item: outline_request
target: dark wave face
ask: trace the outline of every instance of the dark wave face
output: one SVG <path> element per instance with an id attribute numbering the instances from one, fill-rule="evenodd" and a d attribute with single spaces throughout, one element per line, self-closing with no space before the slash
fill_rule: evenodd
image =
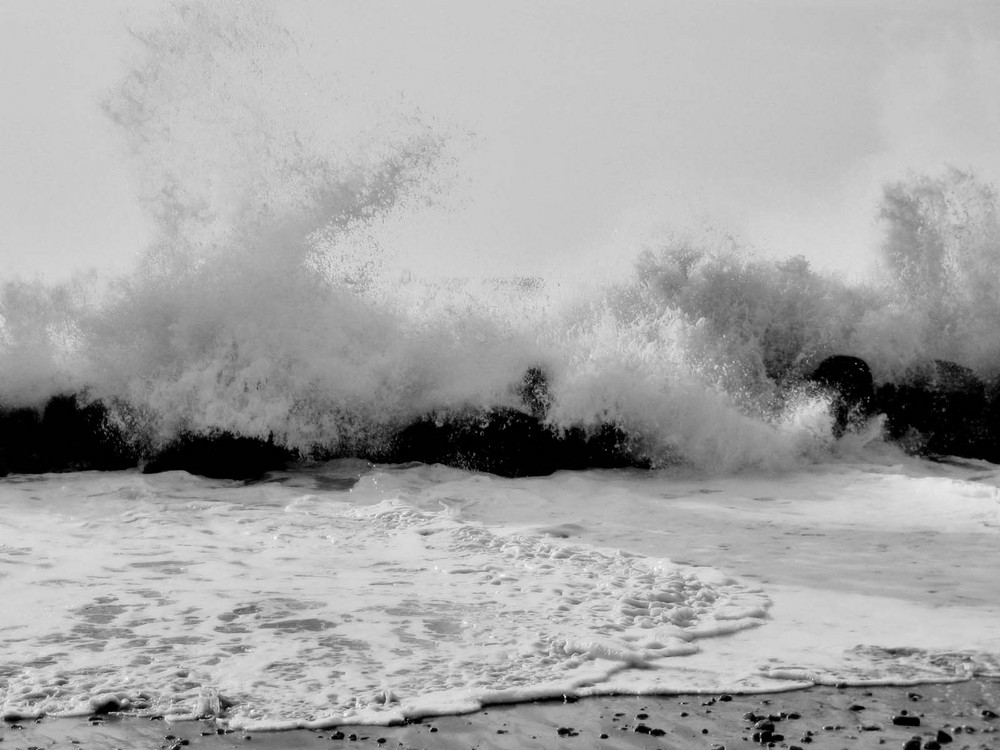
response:
<path id="1" fill-rule="evenodd" d="M 5 283 L 1 297 L 0 400 L 7 408 L 41 405 L 56 394 L 77 394 L 105 404 L 115 425 L 137 446 L 163 446 L 180 436 L 221 433 L 267 441 L 300 454 L 379 454 L 417 419 L 502 408 L 531 415 L 521 385 L 532 367 L 546 375 L 546 409 L 539 416 L 550 430 L 621 430 L 639 459 L 654 465 L 678 461 L 727 470 L 748 466 L 782 466 L 826 454 L 835 439 L 827 396 L 798 386 L 830 354 L 863 357 L 879 383 L 899 380 L 935 359 L 950 360 L 990 379 L 1000 370 L 1000 231 L 996 193 L 970 174 L 955 171 L 936 177 L 917 176 L 887 187 L 879 213 L 885 229 L 885 278 L 856 286 L 814 272 L 805 260 L 762 261 L 732 240 L 680 237 L 652 248 L 637 248 L 631 280 L 580 294 L 541 279 L 423 280 L 391 273 L 369 230 L 387 217 L 435 199 L 446 171 L 448 138 L 405 111 L 358 130 L 343 96 L 344 118 L 331 123 L 329 102 L 339 96 L 333 83 L 319 80 L 299 63 L 294 39 L 263 7 L 252 4 L 177 7 L 154 28 L 135 30 L 138 59 L 103 105 L 133 159 L 141 197 L 157 229 L 133 274 L 117 278 L 86 276 L 56 287 L 19 280 Z"/>

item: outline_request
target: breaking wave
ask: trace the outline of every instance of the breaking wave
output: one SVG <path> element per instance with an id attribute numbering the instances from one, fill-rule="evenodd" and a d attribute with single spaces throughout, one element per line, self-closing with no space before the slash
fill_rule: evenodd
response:
<path id="1" fill-rule="evenodd" d="M 371 230 L 383 219 L 413 212 L 448 188 L 449 135 L 429 128 L 414 113 L 357 103 L 302 67 L 292 38 L 261 4 L 178 5 L 156 27 L 134 30 L 137 60 L 103 105 L 132 157 L 142 199 L 157 230 L 132 274 L 109 279 L 93 272 L 60 285 L 9 279 L 0 291 L 0 401 L 7 406 L 38 405 L 54 394 L 72 393 L 103 401 L 137 444 L 161 445 L 181 434 L 219 431 L 265 439 L 301 452 L 349 453 L 377 447 L 422 414 L 496 406 L 524 409 L 516 387 L 528 367 L 542 367 L 550 383 L 552 405 L 547 418 L 554 427 L 616 425 L 636 438 L 653 465 L 681 461 L 728 470 L 746 466 L 780 466 L 827 453 L 834 441 L 826 402 L 793 386 L 828 354 L 851 353 L 867 359 L 878 379 L 888 379 L 935 357 L 957 361 L 990 378 L 1000 370 L 1000 228 L 995 191 L 966 172 L 911 177 L 886 188 L 880 214 L 885 227 L 885 277 L 858 286 L 816 273 L 803 258 L 763 260 L 731 238 L 679 236 L 637 249 L 631 280 L 582 293 L 543 279 L 418 279 L 401 273 Z"/>

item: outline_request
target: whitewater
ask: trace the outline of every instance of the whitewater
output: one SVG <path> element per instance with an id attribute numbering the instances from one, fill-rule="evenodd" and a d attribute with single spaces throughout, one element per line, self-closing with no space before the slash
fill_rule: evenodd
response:
<path id="1" fill-rule="evenodd" d="M 845 461 L 774 476 L 748 475 L 717 478 L 623 471 L 568 472 L 538 479 L 505 479 L 435 466 L 375 467 L 348 460 L 282 473 L 250 486 L 184 474 L 88 473 L 7 479 L 2 488 L 4 543 L 0 548 L 6 605 L 0 623 L 4 664 L 3 712 L 5 716 L 84 715 L 111 710 L 175 718 L 216 718 L 225 726 L 259 730 L 371 723 L 474 710 L 491 703 L 601 694 L 774 692 L 816 684 L 912 684 L 1000 674 L 996 573 L 1000 530 L 1000 472 L 993 466 L 933 466 L 893 453 L 876 462 Z"/>
<path id="2" fill-rule="evenodd" d="M 1000 224 L 995 191 L 964 172 L 908 179 L 887 187 L 880 211 L 889 277 L 857 286 L 813 271 L 804 259 L 764 260 L 723 233 L 675 234 L 636 248 L 621 279 L 592 278 L 576 286 L 557 278 L 416 278 L 388 243 L 446 187 L 449 139 L 408 112 L 345 137 L 345 127 L 310 109 L 330 88 L 298 65 L 294 43 L 262 4 L 178 5 L 157 28 L 136 30 L 137 61 L 103 104 L 136 165 L 137 186 L 157 233 L 132 273 L 112 278 L 95 272 L 59 284 L 7 279 L 0 290 L 0 417 L 64 396 L 97 405 L 138 465 L 130 470 L 5 475 L 0 481 L 0 711 L 6 719 L 115 713 L 215 720 L 224 728 L 261 729 L 388 723 L 540 698 L 619 694 L 764 693 L 824 685 L 904 685 L 1000 676 L 1000 467 L 985 461 L 909 454 L 886 438 L 880 413 L 837 425 L 831 393 L 809 386 L 807 375 L 831 354 L 864 357 L 877 382 L 895 382 L 931 362 L 947 359 L 992 384 L 1000 371 Z M 440 464 L 382 462 L 409 424 L 487 419 L 499 410 L 535 420 L 555 436 L 616 434 L 643 469 L 587 469 L 516 478 Z M 252 439 L 285 449 L 295 460 L 254 480 L 218 480 L 179 471 L 141 473 L 158 453 L 183 439 L 222 435 Z M 525 398 L 524 376 L 544 372 L 546 392 Z M 17 443 L 16 423 L 7 420 L 4 446 Z"/>

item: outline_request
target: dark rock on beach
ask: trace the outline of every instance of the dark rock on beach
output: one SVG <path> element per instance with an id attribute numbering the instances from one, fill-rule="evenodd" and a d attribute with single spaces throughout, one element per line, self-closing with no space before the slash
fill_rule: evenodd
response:
<path id="1" fill-rule="evenodd" d="M 0 410 L 0 476 L 12 473 L 36 473 L 90 470 L 117 470 L 136 465 L 137 455 L 120 430 L 109 420 L 107 407 L 101 401 L 88 401 L 85 396 L 57 395 L 38 408 L 26 407 Z"/>
<path id="2" fill-rule="evenodd" d="M 834 418 L 834 430 L 837 437 L 841 436 L 850 424 L 866 419 L 871 414 L 874 403 L 875 392 L 871 370 L 865 361 L 857 357 L 845 355 L 834 355 L 822 361 L 807 379 L 831 394 L 833 399 L 831 406 Z"/>
<path id="3" fill-rule="evenodd" d="M 890 437 L 899 442 L 911 453 L 950 455 L 1000 461 L 998 425 L 990 420 L 990 407 L 985 384 L 971 369 L 946 360 L 935 360 L 911 371 L 901 382 L 885 384 L 879 387 L 876 398 L 878 410 L 887 415 L 887 430 Z"/>
<path id="4" fill-rule="evenodd" d="M 556 429 L 546 422 L 552 401 L 547 374 L 540 368 L 529 368 L 514 391 L 521 403 L 517 408 L 507 406 L 484 409 L 461 409 L 429 414 L 399 429 L 387 448 L 333 453 L 309 458 L 359 458 L 381 462 L 404 463 L 412 462 L 435 463 L 506 476 L 537 476 L 563 469 L 649 467 L 626 432 L 614 424 Z M 297 453 L 274 442 L 220 431 L 183 434 L 161 448 L 137 447 L 117 421 L 109 419 L 109 411 L 103 402 L 89 400 L 83 395 L 60 395 L 38 408 L 0 408 L 0 474 L 123 469 L 141 466 L 145 474 L 179 470 L 212 478 L 254 480 L 301 458 Z"/>
<path id="5" fill-rule="evenodd" d="M 489 408 L 460 408 L 429 413 L 408 424 L 401 424 L 381 448 L 334 452 L 324 458 L 353 458 L 392 463 L 436 463 L 509 477 L 546 475 L 556 471 L 598 468 L 650 468 L 638 439 L 616 423 L 555 427 L 548 419 L 553 400 L 548 373 L 541 367 L 531 367 L 511 390 L 514 404 Z M 0 474 L 124 469 L 141 465 L 145 473 L 179 470 L 214 478 L 253 480 L 299 459 L 297 453 L 274 442 L 221 431 L 182 435 L 161 449 L 138 448 L 121 421 L 129 410 L 117 404 L 113 409 L 83 393 L 59 395 L 36 407 L 0 408 Z M 886 416 L 886 434 L 910 452 L 925 455 L 951 455 L 1000 462 L 1000 379 L 988 386 L 969 369 L 952 362 L 936 360 L 911 370 L 903 379 L 875 387 L 870 368 L 861 358 L 845 355 L 827 357 L 806 379 L 810 386 L 829 392 L 837 436 L 878 412 Z"/>
<path id="6" fill-rule="evenodd" d="M 523 404 L 523 410 L 509 407 L 455 411 L 427 415 L 401 430 L 388 454 L 377 459 L 395 462 L 419 461 L 425 463 L 437 463 L 473 471 L 481 471 L 509 477 L 546 475 L 562 469 L 649 467 L 648 462 L 639 455 L 631 438 L 615 425 L 607 424 L 591 429 L 576 426 L 560 431 L 545 422 L 552 401 L 546 374 L 539 368 L 529 368 L 517 390 Z"/>
<path id="7" fill-rule="evenodd" d="M 388 459 L 395 462 L 416 461 L 426 463 L 439 463 L 458 468 L 488 472 L 505 476 L 525 476 L 550 474 L 557 469 L 555 436 L 534 417 L 513 409 L 505 408 L 479 411 L 456 412 L 426 416 L 402 430 L 396 439 Z"/>
<path id="8" fill-rule="evenodd" d="M 0 474 L 61 472 L 92 470 L 118 470 L 137 467 L 143 458 L 148 459 L 144 467 L 146 474 L 176 469 L 215 478 L 254 479 L 271 470 L 282 468 L 295 457 L 291 452 L 268 441 L 235 436 L 223 432 L 204 435 L 183 435 L 159 452 L 142 452 L 129 440 L 122 427 L 109 418 L 109 410 L 102 401 L 88 401 L 85 394 L 54 396 L 44 406 L 0 409 Z"/>
<path id="9" fill-rule="evenodd" d="M 630 439 L 623 431 L 609 424 L 591 431 L 578 427 L 560 431 L 554 430 L 534 416 L 509 408 L 482 410 L 426 416 L 402 430 L 388 455 L 378 459 L 396 462 L 418 461 L 425 463 L 437 463 L 473 471 L 481 471 L 509 477 L 546 475 L 564 469 L 648 467 L 648 463 L 633 452 Z"/>
<path id="10" fill-rule="evenodd" d="M 642 456 L 635 439 L 618 426 L 611 424 L 603 424 L 594 428 L 570 427 L 560 435 L 561 445 L 558 469 L 567 469 L 580 470 L 590 468 L 650 468 L 650 462 Z"/>
<path id="11" fill-rule="evenodd" d="M 271 440 L 265 441 L 260 439 L 235 436 L 226 431 L 208 434 L 186 434 L 153 456 L 143 467 L 143 472 L 148 474 L 174 470 L 181 470 L 211 478 L 248 480 L 257 479 L 270 471 L 283 469 L 298 457 L 290 450 L 276 444 Z"/>
<path id="12" fill-rule="evenodd" d="M 1000 462 L 1000 380 L 989 387 L 969 368 L 947 360 L 934 360 L 912 369 L 900 380 L 874 386 L 870 368 L 862 359 L 844 354 L 826 358 L 806 380 L 831 393 L 835 435 L 839 437 L 852 425 L 880 413 L 886 416 L 886 435 L 911 453 L 922 455 L 948 455 Z"/>

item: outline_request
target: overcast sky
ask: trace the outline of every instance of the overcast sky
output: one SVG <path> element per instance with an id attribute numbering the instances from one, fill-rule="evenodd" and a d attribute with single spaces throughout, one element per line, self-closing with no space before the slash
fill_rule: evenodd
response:
<path id="1" fill-rule="evenodd" d="M 710 226 L 780 255 L 803 254 L 816 265 L 859 274 L 872 257 L 879 186 L 912 170 L 935 173 L 949 163 L 1000 185 L 1000 2 L 796 0 L 749 2 L 443 1 L 289 0 L 278 7 L 309 67 L 335 75 L 354 93 L 380 101 L 396 99 L 448 132 L 471 133 L 441 207 L 410 218 L 389 239 L 405 264 L 420 272 L 556 273 L 627 265 L 641 243 L 665 227 Z M 4 119 L 0 147 L 0 275 L 44 273 L 52 279 L 88 265 L 124 271 L 148 239 L 149 228 L 137 201 L 120 137 L 99 110 L 100 100 L 123 74 L 130 48 L 124 29 L 126 7 L 134 21 L 156 16 L 156 3 L 10 0 L 0 5 L 0 100 Z"/>

